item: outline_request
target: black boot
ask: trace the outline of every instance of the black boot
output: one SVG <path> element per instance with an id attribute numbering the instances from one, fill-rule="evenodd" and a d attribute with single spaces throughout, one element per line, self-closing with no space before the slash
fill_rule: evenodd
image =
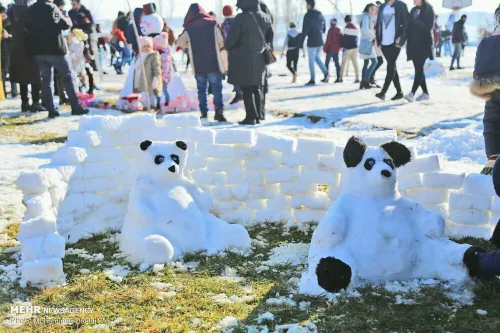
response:
<path id="1" fill-rule="evenodd" d="M 372 77 L 369 82 L 370 86 L 373 88 L 380 88 L 382 87 L 378 85 L 375 80 L 374 77 Z"/>
<path id="2" fill-rule="evenodd" d="M 257 124 L 257 120 L 253 119 L 245 119 L 242 121 L 238 123 L 241 125 L 255 125 Z"/>
<path id="3" fill-rule="evenodd" d="M 215 113 L 214 120 L 218 121 L 219 122 L 227 122 L 227 121 L 223 114 L 223 110 L 216 110 Z"/>
<path id="4" fill-rule="evenodd" d="M 394 101 L 402 99 L 404 96 L 402 92 L 399 92 L 390 100 Z"/>
<path id="5" fill-rule="evenodd" d="M 468 269 L 470 278 L 474 278 L 478 277 L 479 265 L 479 254 L 482 253 L 486 252 L 485 250 L 481 248 L 476 246 L 472 246 L 464 253 L 463 262 Z"/>
<path id="6" fill-rule="evenodd" d="M 342 83 L 342 79 L 341 79 L 337 77 L 337 78 L 334 83 Z"/>
<path id="7" fill-rule="evenodd" d="M 41 112 L 46 111 L 48 110 L 39 103 L 34 103 L 31 107 L 31 111 L 34 112 Z"/>
<path id="8" fill-rule="evenodd" d="M 22 101 L 21 110 L 23 112 L 31 112 L 31 108 L 29 102 L 27 101 Z"/>
<path id="9" fill-rule="evenodd" d="M 385 101 L 385 99 L 386 97 L 384 92 L 381 92 L 375 95 L 375 96 L 383 101 Z"/>
<path id="10" fill-rule="evenodd" d="M 89 110 L 88 109 L 84 109 L 84 108 L 80 106 L 80 107 L 77 108 L 72 110 L 71 114 L 76 116 L 77 115 L 85 115 L 89 113 Z"/>
<path id="11" fill-rule="evenodd" d="M 207 120 L 208 118 L 208 114 L 206 112 L 202 112 L 201 116 L 200 117 L 201 120 Z"/>

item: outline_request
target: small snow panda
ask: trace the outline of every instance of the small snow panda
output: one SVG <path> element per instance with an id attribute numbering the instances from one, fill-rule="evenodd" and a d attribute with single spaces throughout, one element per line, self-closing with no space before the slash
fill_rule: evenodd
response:
<path id="1" fill-rule="evenodd" d="M 203 192 L 188 179 L 184 175 L 188 153 L 188 146 L 183 141 L 171 142 L 153 142 L 146 140 L 139 145 L 144 154 L 144 161 L 141 162 L 142 170 L 131 190 L 125 219 L 120 238 L 120 247 L 123 252 L 128 255 L 131 262 L 153 264 L 169 262 L 188 252 L 205 251 L 212 253 L 232 247 L 246 249 L 250 248 L 250 238 L 247 231 L 241 225 L 231 225 L 211 215 L 210 210 L 213 205 L 212 197 Z"/>
<path id="2" fill-rule="evenodd" d="M 397 189 L 397 169 L 410 161 L 411 153 L 405 146 L 397 142 L 390 142 L 378 147 L 368 147 L 358 138 L 353 137 L 348 142 L 344 151 L 344 160 L 348 170 L 343 176 L 343 191 L 313 233 L 308 261 L 309 269 L 302 277 L 300 288 L 301 293 L 316 295 L 326 292 L 336 292 L 365 280 L 374 282 L 392 280 L 405 280 L 417 278 L 433 278 L 445 280 L 464 280 L 468 278 L 468 271 L 463 262 L 464 253 L 471 246 L 457 244 L 444 237 L 445 222 L 442 217 L 430 211 L 415 201 L 402 197 Z"/>

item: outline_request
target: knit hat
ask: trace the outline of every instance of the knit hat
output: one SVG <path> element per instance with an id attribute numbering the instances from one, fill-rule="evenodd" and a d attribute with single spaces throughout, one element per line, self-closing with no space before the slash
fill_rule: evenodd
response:
<path id="1" fill-rule="evenodd" d="M 306 0 L 306 3 L 312 7 L 313 9 L 315 6 L 315 0 Z"/>
<path id="2" fill-rule="evenodd" d="M 148 45 L 152 47 L 151 48 L 153 47 L 153 38 L 144 36 L 141 36 L 139 39 L 139 44 L 141 48 L 144 46 Z"/>
<path id="3" fill-rule="evenodd" d="M 497 24 L 499 24 L 500 26 L 500 5 L 499 5 L 495 12 L 495 17 Z"/>
<path id="4" fill-rule="evenodd" d="M 119 30 L 120 29 L 117 29 L 113 30 L 113 36 L 117 38 L 118 40 L 119 41 L 126 42 L 126 39 L 124 34 L 123 31 Z"/>
<path id="5" fill-rule="evenodd" d="M 222 12 L 224 17 L 228 17 L 233 16 L 233 10 L 232 6 L 228 5 L 225 5 L 223 8 Z"/>
<path id="6" fill-rule="evenodd" d="M 296 22 L 290 22 L 289 27 L 291 29 L 297 28 L 297 26 Z"/>
<path id="7" fill-rule="evenodd" d="M 346 15 L 344 21 L 347 23 L 351 23 L 352 21 L 352 16 L 350 15 Z"/>

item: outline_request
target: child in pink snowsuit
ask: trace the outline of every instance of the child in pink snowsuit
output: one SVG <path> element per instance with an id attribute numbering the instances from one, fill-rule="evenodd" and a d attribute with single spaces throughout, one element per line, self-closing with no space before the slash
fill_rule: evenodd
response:
<path id="1" fill-rule="evenodd" d="M 170 98 L 168 91 L 168 83 L 172 80 L 174 71 L 173 62 L 173 54 L 172 49 L 168 42 L 168 33 L 163 32 L 154 38 L 154 50 L 160 53 L 161 60 L 162 74 L 163 88 L 163 92 L 165 96 L 165 106 L 169 106 Z"/>

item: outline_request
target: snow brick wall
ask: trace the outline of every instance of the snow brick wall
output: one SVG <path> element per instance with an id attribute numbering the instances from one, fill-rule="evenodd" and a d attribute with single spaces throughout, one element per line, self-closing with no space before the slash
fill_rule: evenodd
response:
<path id="1" fill-rule="evenodd" d="M 73 243 L 94 233 L 111 229 L 120 229 L 123 223 L 130 189 L 144 157 L 139 145 L 143 140 L 162 141 L 184 140 L 188 146 L 187 175 L 200 187 L 211 194 L 215 202 L 214 213 L 224 220 L 245 225 L 268 222 L 283 222 L 289 225 L 320 221 L 331 204 L 340 195 L 342 174 L 345 170 L 342 142 L 310 137 L 297 138 L 245 129 L 212 129 L 202 126 L 197 115 L 168 115 L 158 122 L 152 114 L 138 114 L 120 117 L 106 116 L 81 117 L 79 130 L 69 132 L 67 144 L 55 152 L 50 163 L 35 172 L 22 174 L 16 183 L 23 192 L 27 209 L 18 237 L 22 244 L 22 278 L 33 283 L 42 283 L 63 278 L 62 261 L 65 243 Z M 471 236 L 488 238 L 500 215 L 500 201 L 495 194 L 490 176 L 442 173 L 437 155 L 417 158 L 400 170 L 399 187 L 402 194 L 420 202 L 447 219 L 447 234 L 453 236 Z M 396 138 L 394 133 L 363 138 L 368 145 L 377 145 Z"/>

